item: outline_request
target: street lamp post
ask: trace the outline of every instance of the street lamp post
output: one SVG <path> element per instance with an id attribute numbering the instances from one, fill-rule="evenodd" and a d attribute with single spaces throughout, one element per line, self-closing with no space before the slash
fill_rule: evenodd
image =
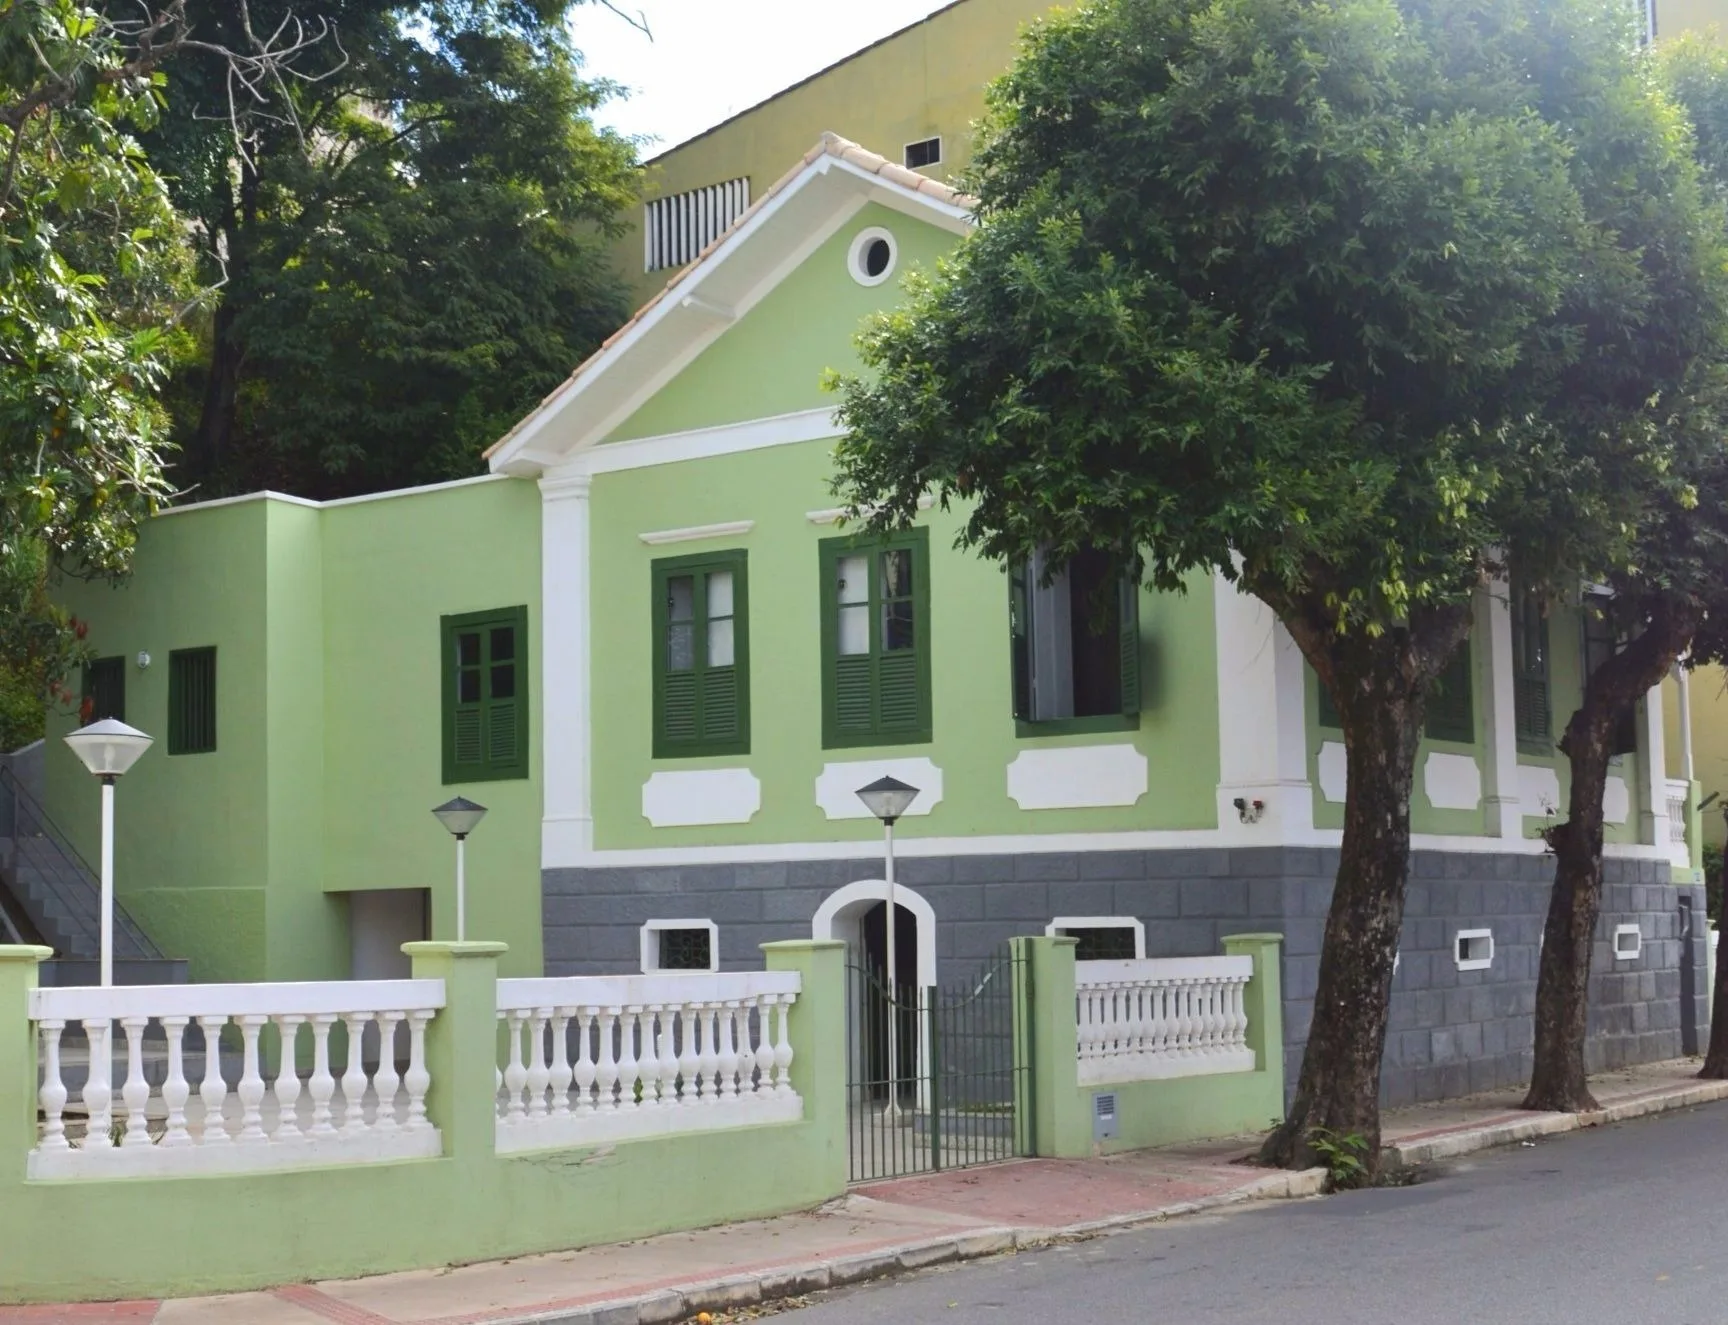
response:
<path id="1" fill-rule="evenodd" d="M 898 1076 L 899 1005 L 897 991 L 896 928 L 897 910 L 893 840 L 894 824 L 904 813 L 919 793 L 918 789 L 894 778 L 886 776 L 860 789 L 856 793 L 873 815 L 883 823 L 885 835 L 886 954 L 890 999 L 890 1023 L 888 1037 L 888 1071 L 889 1099 L 887 1115 L 890 1119 L 899 1117 Z"/>
<path id="2" fill-rule="evenodd" d="M 111 717 L 92 723 L 69 734 L 64 740 L 85 766 L 101 782 L 100 915 L 100 983 L 104 988 L 113 984 L 113 854 L 114 784 L 153 743 L 151 737 Z"/>
<path id="3" fill-rule="evenodd" d="M 439 821 L 456 838 L 456 938 L 458 942 L 465 941 L 465 840 L 488 812 L 485 807 L 459 796 L 431 811 Z"/>

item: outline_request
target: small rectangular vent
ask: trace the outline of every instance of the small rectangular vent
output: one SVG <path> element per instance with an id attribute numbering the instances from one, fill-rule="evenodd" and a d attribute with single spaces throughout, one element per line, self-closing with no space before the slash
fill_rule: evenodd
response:
<path id="1" fill-rule="evenodd" d="M 1455 964 L 1460 971 L 1488 969 L 1493 964 L 1494 950 L 1492 931 L 1488 929 L 1458 930 L 1455 935 Z"/>
<path id="2" fill-rule="evenodd" d="M 1094 1140 L 1099 1141 L 1118 1137 L 1117 1095 L 1113 1092 L 1095 1093 L 1093 1097 L 1094 1111 Z"/>
<path id="3" fill-rule="evenodd" d="M 1624 924 L 1616 927 L 1613 937 L 1614 956 L 1616 960 L 1635 960 L 1641 955 L 1641 928 L 1636 924 Z"/>
<path id="4" fill-rule="evenodd" d="M 921 169 L 940 164 L 942 159 L 942 142 L 940 136 L 907 144 L 904 149 L 904 165 L 910 169 Z"/>
<path id="5" fill-rule="evenodd" d="M 645 271 L 649 272 L 682 266 L 695 260 L 707 246 L 725 232 L 750 207 L 749 177 L 738 178 L 650 201 L 645 203 Z"/>

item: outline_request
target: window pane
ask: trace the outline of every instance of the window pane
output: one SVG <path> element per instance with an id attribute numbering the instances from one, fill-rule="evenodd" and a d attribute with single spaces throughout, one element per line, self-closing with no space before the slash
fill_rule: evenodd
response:
<path id="1" fill-rule="evenodd" d="M 667 651 L 667 667 L 673 671 L 688 671 L 694 667 L 693 647 L 694 635 L 694 626 L 691 621 L 673 622 L 668 628 Z"/>
<path id="2" fill-rule="evenodd" d="M 515 697 L 515 686 L 514 681 L 515 669 L 513 664 L 504 664 L 491 667 L 491 699 L 508 699 Z"/>
<path id="3" fill-rule="evenodd" d="M 912 555 L 909 549 L 892 549 L 881 553 L 882 588 L 881 595 L 883 599 L 906 598 L 912 594 Z"/>
<path id="4" fill-rule="evenodd" d="M 514 627 L 493 627 L 490 632 L 491 662 L 503 662 L 513 660 L 515 655 L 514 645 L 515 639 Z"/>
<path id="5" fill-rule="evenodd" d="M 458 703 L 478 703 L 481 698 L 481 678 L 478 669 L 464 669 L 458 672 Z"/>
<path id="6" fill-rule="evenodd" d="M 840 604 L 863 603 L 868 602 L 868 558 L 864 555 L 850 555 L 839 559 L 837 565 L 837 597 Z"/>
<path id="7" fill-rule="evenodd" d="M 481 637 L 479 632 L 464 632 L 457 635 L 457 661 L 460 666 L 478 666 L 481 661 Z"/>
<path id="8" fill-rule="evenodd" d="M 693 576 L 678 576 L 667 579 L 668 617 L 672 622 L 689 621 L 693 619 Z"/>
<path id="9" fill-rule="evenodd" d="M 837 647 L 840 655 L 860 655 L 869 653 L 869 611 L 867 603 L 842 607 L 839 612 Z"/>
<path id="10" fill-rule="evenodd" d="M 882 609 L 882 631 L 883 647 L 885 651 L 907 650 L 914 647 L 913 603 L 908 600 L 884 603 Z"/>
<path id="11" fill-rule="evenodd" d="M 734 623 L 732 619 L 709 620 L 707 631 L 707 666 L 712 667 L 724 667 L 734 665 Z"/>
<path id="12" fill-rule="evenodd" d="M 707 613 L 710 618 L 730 617 L 734 615 L 733 574 L 729 571 L 716 571 L 709 574 L 707 578 Z"/>

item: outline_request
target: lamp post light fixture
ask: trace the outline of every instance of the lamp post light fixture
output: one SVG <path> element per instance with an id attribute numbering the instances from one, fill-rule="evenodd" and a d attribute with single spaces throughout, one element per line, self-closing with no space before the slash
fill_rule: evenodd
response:
<path id="1" fill-rule="evenodd" d="M 893 828 L 919 794 L 920 790 L 889 775 L 857 790 L 857 795 L 871 813 L 883 823 L 885 836 L 886 958 L 890 999 L 890 1027 L 888 1035 L 888 1075 L 889 1097 L 886 1117 L 896 1121 L 901 1113 L 898 1095 L 898 1043 L 900 1027 L 896 956 L 897 907 L 893 842 Z"/>
<path id="2" fill-rule="evenodd" d="M 441 824 L 455 837 L 457 846 L 456 865 L 456 938 L 458 942 L 465 941 L 465 840 L 487 813 L 487 808 L 459 796 L 431 811 Z"/>
<path id="3" fill-rule="evenodd" d="M 114 785 L 153 743 L 151 736 L 109 717 L 87 725 L 65 736 L 66 743 L 85 766 L 101 782 L 100 927 L 100 983 L 104 988 L 113 984 L 113 853 Z"/>

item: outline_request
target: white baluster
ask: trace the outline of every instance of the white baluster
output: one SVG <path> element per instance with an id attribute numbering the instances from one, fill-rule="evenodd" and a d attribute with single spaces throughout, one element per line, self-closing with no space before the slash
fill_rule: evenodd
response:
<path id="1" fill-rule="evenodd" d="M 578 1059 L 574 1072 L 578 1096 L 577 1108 L 580 1112 L 592 1111 L 596 1105 L 592 1092 L 597 1076 L 597 1067 L 593 1054 L 592 1033 L 596 1009 L 591 1006 L 584 1006 L 577 1010 L 578 1030 Z"/>
<path id="2" fill-rule="evenodd" d="M 426 1114 L 426 1097 L 431 1081 L 425 1058 L 425 1029 L 434 1014 L 431 1009 L 412 1010 L 407 1014 L 410 1026 L 410 1063 L 404 1081 L 408 1094 L 408 1115 L 404 1128 L 409 1131 L 423 1131 L 430 1127 Z"/>
<path id="3" fill-rule="evenodd" d="M 237 1091 L 242 1107 L 241 1129 L 236 1140 L 241 1145 L 264 1144 L 267 1140 L 261 1122 L 261 1105 L 265 1092 L 259 1061 L 259 1039 L 262 1028 L 268 1019 L 265 1015 L 248 1014 L 236 1018 L 241 1030 L 243 1045 L 243 1068 Z"/>
<path id="4" fill-rule="evenodd" d="M 560 1117 L 568 1116 L 571 1111 L 569 1094 L 574 1074 L 568 1056 L 568 1032 L 574 1009 L 569 1007 L 554 1008 L 552 1027 L 552 1048 L 553 1052 L 549 1083 L 552 1092 L 551 1109 L 553 1116 Z"/>
<path id="5" fill-rule="evenodd" d="M 203 1114 L 198 1140 L 204 1145 L 225 1144 L 231 1140 L 224 1118 L 227 1087 L 220 1068 L 220 1037 L 228 1017 L 222 1016 L 201 1016 L 197 1019 L 203 1032 L 204 1044 L 204 1072 L 198 1092 Z"/>
<path id="6" fill-rule="evenodd" d="M 297 1116 L 298 1101 L 301 1091 L 297 1060 L 298 1029 L 307 1019 L 301 1014 L 280 1014 L 273 1018 L 278 1031 L 279 1049 L 278 1069 L 272 1085 L 272 1093 L 276 1103 L 277 1123 L 271 1139 L 279 1142 L 304 1140 L 304 1135 Z"/>
<path id="7" fill-rule="evenodd" d="M 751 1022 L 751 1011 L 760 1011 L 760 999 L 749 999 L 741 1004 L 735 1020 L 738 1047 L 737 1088 L 741 1096 L 753 1094 L 756 1089 L 755 1076 L 756 1058 L 752 1043 Z"/>
<path id="8" fill-rule="evenodd" d="M 127 1042 L 127 1077 L 120 1094 L 127 1108 L 126 1130 L 121 1142 L 122 1147 L 148 1146 L 150 1142 L 147 1132 L 146 1111 L 150 1089 L 143 1072 L 142 1053 L 142 1040 L 149 1018 L 135 1015 L 121 1019 Z"/>
<path id="9" fill-rule="evenodd" d="M 1208 982 L 1208 1053 L 1216 1055 L 1227 1047 L 1227 1023 L 1225 1017 L 1224 992 L 1225 986 L 1215 979 Z"/>
<path id="10" fill-rule="evenodd" d="M 497 1102 L 496 1097 L 502 1094 L 504 1083 L 503 1070 L 495 1065 L 494 1075 L 495 1079 L 494 1091 L 495 1095 L 495 1112 L 502 1110 L 505 1106 Z M 506 1017 L 505 1011 L 497 1011 L 496 1019 L 500 1027 L 504 1025 Z"/>
<path id="11" fill-rule="evenodd" d="M 788 1022 L 791 1006 L 797 996 L 792 994 L 777 995 L 776 1003 L 778 1008 L 778 1033 L 774 1052 L 775 1062 L 775 1095 L 788 1096 L 795 1094 L 790 1077 L 790 1069 L 793 1059 L 793 1051 L 789 1039 Z"/>
<path id="12" fill-rule="evenodd" d="M 656 1041 L 656 1055 L 659 1068 L 659 1079 L 657 1083 L 657 1098 L 663 1107 L 671 1107 L 677 1104 L 677 1079 L 679 1067 L 675 1034 L 675 1023 L 677 1007 L 674 1003 L 660 1006 L 658 1030 Z"/>
<path id="13" fill-rule="evenodd" d="M 192 1144 L 185 1116 L 185 1105 L 190 1096 L 190 1088 L 184 1074 L 183 1061 L 183 1035 L 189 1019 L 185 1017 L 164 1017 L 159 1019 L 166 1037 L 168 1058 L 162 1093 L 167 1115 L 165 1131 L 158 1144 L 164 1148 L 186 1147 Z"/>
<path id="14" fill-rule="evenodd" d="M 401 1079 L 396 1067 L 395 1058 L 396 1031 L 405 1014 L 399 1010 L 387 1010 L 378 1014 L 379 1056 L 373 1079 L 376 1107 L 374 1126 L 384 1131 L 397 1131 L 396 1105 Z"/>
<path id="15" fill-rule="evenodd" d="M 46 1020 L 37 1024 L 44 1051 L 44 1077 L 38 1095 L 39 1104 L 44 1116 L 44 1129 L 37 1147 L 44 1150 L 66 1150 L 70 1148 L 65 1136 L 64 1110 L 69 1094 L 63 1078 L 60 1056 L 61 1041 L 65 1025 L 64 1020 Z"/>
<path id="16" fill-rule="evenodd" d="M 640 1022 L 641 1031 L 638 1073 L 642 1084 L 641 1095 L 643 1105 L 647 1107 L 659 1107 L 662 1103 L 660 1096 L 661 1067 L 656 1039 L 656 1020 L 660 1010 L 659 1005 L 644 1005 Z"/>
<path id="17" fill-rule="evenodd" d="M 546 1093 L 552 1075 L 548 1061 L 547 1028 L 552 1012 L 551 1008 L 535 1008 L 531 1014 L 529 1043 L 530 1051 L 526 1081 L 528 1096 L 527 1112 L 530 1117 L 545 1117 L 548 1111 Z"/>
<path id="18" fill-rule="evenodd" d="M 720 1063 L 718 1015 L 721 1005 L 717 1003 L 701 1003 L 698 1014 L 702 1030 L 702 1042 L 699 1062 L 705 1089 L 702 1098 L 707 1104 L 719 1104 L 721 1099 L 718 1076 Z"/>
<path id="19" fill-rule="evenodd" d="M 106 1151 L 114 1144 L 111 1136 L 113 1099 L 112 1078 L 112 1021 L 105 1017 L 84 1023 L 89 1049 L 89 1064 L 86 1082 L 82 1093 L 87 1115 L 86 1137 L 83 1148 L 93 1154 Z"/>
<path id="20" fill-rule="evenodd" d="M 369 1010 L 344 1013 L 342 1017 L 346 1030 L 345 1070 L 341 1079 L 343 1109 L 335 1124 L 340 1131 L 349 1134 L 356 1134 L 365 1129 L 364 1105 L 367 1077 L 364 1066 L 363 1041 L 365 1027 L 372 1021 L 373 1013 Z"/>
<path id="21" fill-rule="evenodd" d="M 524 1115 L 523 1096 L 527 1073 L 522 1056 L 522 1032 L 524 1013 L 519 1009 L 508 1009 L 506 1013 L 507 1033 L 509 1045 L 507 1066 L 504 1072 L 506 1099 L 505 1121 L 513 1126 Z"/>
<path id="22" fill-rule="evenodd" d="M 736 1102 L 738 1091 L 736 1077 L 739 1059 L 735 1042 L 735 1020 L 738 1004 L 735 1000 L 720 1004 L 717 1013 L 720 1029 L 720 1046 L 718 1058 L 719 1085 L 722 1102 Z"/>
<path id="23" fill-rule="evenodd" d="M 637 1047 L 641 1005 L 625 1007 L 620 1023 L 620 1104 L 631 1108 L 646 1102 L 646 1091 L 640 1068 L 640 1061 Z"/>
<path id="24" fill-rule="evenodd" d="M 314 1066 L 308 1085 L 308 1091 L 313 1101 L 313 1115 L 309 1136 L 321 1139 L 337 1136 L 337 1131 L 332 1122 L 331 1100 L 335 1090 L 335 1080 L 330 1071 L 329 1050 L 330 1030 L 338 1018 L 333 1014 L 315 1014 L 309 1018 L 314 1037 Z"/>
<path id="25" fill-rule="evenodd" d="M 680 1039 L 678 1053 L 678 1063 L 681 1080 L 680 1103 L 692 1103 L 700 1100 L 701 1088 L 698 1076 L 700 1062 L 698 1046 L 699 1038 L 698 1024 L 699 1016 L 697 1006 L 685 1003 L 679 1007 L 679 1025 Z"/>
<path id="26" fill-rule="evenodd" d="M 608 1006 L 601 1011 L 598 1044 L 597 1083 L 598 1091 L 597 1106 L 603 1110 L 618 1109 L 619 1102 L 615 1092 L 619 1076 L 614 1038 L 614 1028 L 621 1008 Z"/>
<path id="27" fill-rule="evenodd" d="M 1239 1049 L 1246 1047 L 1247 1039 L 1248 1019 L 1245 1006 L 1245 982 L 1239 981 L 1231 985 L 1231 1006 L 1233 1030 L 1232 1046 Z"/>

